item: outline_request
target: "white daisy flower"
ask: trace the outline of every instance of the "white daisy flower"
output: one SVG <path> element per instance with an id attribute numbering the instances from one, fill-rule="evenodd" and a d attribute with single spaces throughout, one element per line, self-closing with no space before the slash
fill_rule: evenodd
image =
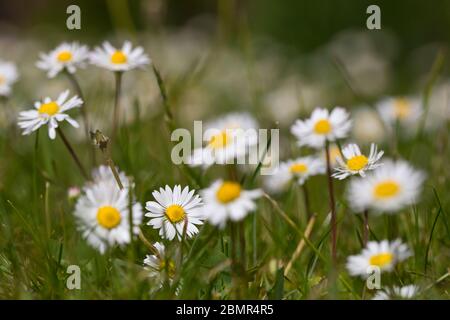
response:
<path id="1" fill-rule="evenodd" d="M 387 288 L 380 290 L 378 290 L 372 300 L 402 300 L 413 299 L 418 295 L 419 291 L 419 287 L 415 285 L 408 285 L 402 287 L 394 286 L 391 288 Z"/>
<path id="2" fill-rule="evenodd" d="M 165 271 L 170 278 L 174 278 L 176 268 L 175 263 L 172 259 L 169 259 L 166 255 L 165 247 L 163 243 L 157 242 L 152 245 L 157 250 L 157 254 L 151 255 L 147 255 L 143 262 L 149 272 L 150 277 L 159 277 L 161 273 Z"/>
<path id="3" fill-rule="evenodd" d="M 340 107 L 336 107 L 330 113 L 327 109 L 319 108 L 314 109 L 309 119 L 303 120 L 297 120 L 291 128 L 291 132 L 298 140 L 298 146 L 309 146 L 315 148 L 322 148 L 325 144 L 325 140 L 334 141 L 337 139 L 341 139 L 346 137 L 351 128 L 351 121 L 348 112 L 344 109 Z"/>
<path id="4" fill-rule="evenodd" d="M 37 130 L 42 126 L 48 124 L 48 131 L 50 139 L 55 139 L 56 135 L 56 128 L 58 128 L 58 122 L 66 121 L 70 123 L 73 127 L 78 128 L 79 124 L 67 114 L 65 112 L 71 109 L 79 107 L 83 104 L 83 101 L 76 95 L 68 100 L 69 94 L 69 90 L 66 90 L 58 96 L 59 97 L 55 100 L 47 96 L 42 102 L 39 101 L 34 104 L 35 109 L 21 112 L 19 114 L 18 123 L 19 127 L 23 129 L 23 135 L 28 135 Z"/>
<path id="5" fill-rule="evenodd" d="M 36 64 L 37 67 L 47 72 L 47 76 L 51 78 L 55 77 L 58 73 L 65 69 L 71 73 L 75 73 L 77 68 L 84 68 L 87 60 L 89 56 L 89 51 L 87 46 L 81 45 L 77 42 L 67 43 L 64 42 L 48 53 L 40 53 L 40 60 Z"/>
<path id="6" fill-rule="evenodd" d="M 93 172 L 93 177 L 100 177 L 99 172 L 103 172 L 105 179 L 98 179 L 86 185 L 83 189 L 84 193 L 77 201 L 74 214 L 77 220 L 79 230 L 90 245 L 95 248 L 103 254 L 107 249 L 116 245 L 122 246 L 130 242 L 130 223 L 129 219 L 130 207 L 130 197 L 128 179 L 123 172 L 119 172 L 120 179 L 124 185 L 124 189 L 119 189 L 112 173 L 106 174 L 108 169 L 106 166 L 102 166 Z M 143 214 L 141 204 L 133 201 L 131 208 L 132 212 L 133 226 L 133 233 L 138 234 Z"/>
<path id="7" fill-rule="evenodd" d="M 17 81 L 18 77 L 18 73 L 17 70 L 16 65 L 10 62 L 7 62 L 0 60 L 0 96 L 9 96 L 11 92 L 11 88 L 13 84 Z"/>
<path id="8" fill-rule="evenodd" d="M 225 225 L 227 220 L 238 221 L 242 220 L 250 212 L 256 209 L 256 205 L 253 200 L 260 197 L 262 194 L 261 190 L 257 189 L 253 190 L 243 190 L 241 186 L 238 182 L 217 180 L 210 187 L 202 191 L 201 193 L 205 202 L 203 209 L 204 216 L 212 224 L 223 228 Z"/>
<path id="9" fill-rule="evenodd" d="M 416 170 L 406 162 L 401 160 L 395 162 L 388 160 L 381 167 L 369 174 L 364 178 L 357 178 L 350 181 L 348 192 L 348 198 L 351 206 L 355 211 L 360 212 L 367 209 L 372 209 L 378 212 L 394 212 L 399 210 L 403 207 L 414 203 L 418 200 L 423 182 L 425 177 L 421 171 Z"/>
<path id="10" fill-rule="evenodd" d="M 403 125 L 407 128 L 415 125 L 420 118 L 422 114 L 422 101 L 418 98 L 396 97 L 394 98 L 392 97 L 384 99 L 377 104 L 377 109 L 383 121 L 389 129 L 395 127 L 396 123 Z"/>
<path id="11" fill-rule="evenodd" d="M 265 181 L 265 185 L 267 189 L 273 192 L 278 192 L 284 190 L 288 186 L 290 181 L 296 180 L 298 184 L 303 185 L 308 178 L 312 176 L 325 173 L 325 164 L 322 159 L 309 156 L 307 156 L 280 163 L 280 165 L 275 169 L 273 174 L 268 176 Z"/>
<path id="12" fill-rule="evenodd" d="M 377 145 L 372 143 L 369 156 L 367 157 L 361 153 L 359 146 L 356 144 L 350 144 L 343 148 L 342 152 L 344 159 L 340 157 L 337 158 L 338 165 L 335 169 L 335 172 L 332 176 L 340 180 L 347 178 L 349 176 L 358 174 L 362 177 L 365 177 L 365 172 L 369 170 L 373 170 L 378 167 L 382 165 L 382 164 L 378 162 L 384 154 L 384 151 L 377 151 Z"/>
<path id="13" fill-rule="evenodd" d="M 373 267 L 378 267 L 380 271 L 391 272 L 396 264 L 411 256 L 412 254 L 409 250 L 407 245 L 402 243 L 398 238 L 397 240 L 390 242 L 386 240 L 379 242 L 372 241 L 368 243 L 366 247 L 362 250 L 361 254 L 348 257 L 346 266 L 351 276 L 358 276 L 366 277 L 373 273 Z"/>
<path id="14" fill-rule="evenodd" d="M 201 165 L 206 168 L 215 163 L 220 164 L 227 164 L 234 163 L 234 159 L 242 160 L 256 146 L 258 139 L 258 124 L 252 116 L 246 113 L 231 113 L 219 119 L 210 122 L 205 125 L 204 138 L 207 142 L 205 146 L 200 148 L 194 149 L 192 155 L 186 162 L 192 166 L 197 166 Z"/>
<path id="15" fill-rule="evenodd" d="M 199 195 L 194 195 L 195 190 L 189 191 L 189 187 L 186 187 L 182 190 L 180 185 L 176 185 L 173 190 L 167 184 L 164 190 L 162 187 L 159 191 L 154 190 L 152 194 L 156 201 L 148 201 L 145 209 L 149 211 L 144 216 L 151 218 L 147 224 L 152 226 L 155 229 L 160 229 L 159 233 L 161 237 L 171 240 L 177 235 L 178 240 L 181 240 L 185 229 L 186 237 L 190 238 L 199 231 L 196 225 L 202 225 L 204 219 L 201 212 L 202 200 Z"/>
<path id="16" fill-rule="evenodd" d="M 111 71 L 121 72 L 143 67 L 151 62 L 150 58 L 144 53 L 143 47 L 137 47 L 133 49 L 131 42 L 125 41 L 121 49 L 116 49 L 108 42 L 104 42 L 102 47 L 97 47 L 94 52 L 91 52 L 90 57 L 91 63 L 99 67 L 107 69 Z"/>

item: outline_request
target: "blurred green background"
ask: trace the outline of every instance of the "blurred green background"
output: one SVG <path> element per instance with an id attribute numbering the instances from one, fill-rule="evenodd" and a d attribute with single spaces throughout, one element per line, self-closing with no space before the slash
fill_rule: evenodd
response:
<path id="1" fill-rule="evenodd" d="M 346 1 L 320 0 L 285 0 L 281 1 L 265 0 L 140 0 L 77 0 L 39 0 L 35 1 L 23 0 L 8 1 L 2 0 L 0 4 L 0 21 L 5 22 L 20 32 L 30 32 L 42 28 L 53 28 L 65 30 L 66 9 L 69 4 L 78 4 L 82 11 L 82 30 L 70 32 L 78 38 L 99 37 L 109 34 L 111 30 L 124 29 L 131 31 L 144 29 L 154 31 L 164 26 L 183 26 L 202 16 L 214 19 L 218 27 L 215 31 L 236 35 L 235 30 L 245 22 L 254 34 L 267 35 L 302 52 L 312 50 L 329 40 L 338 31 L 351 28 L 364 29 L 367 16 L 366 9 L 369 4 L 378 4 L 382 9 L 382 29 L 390 31 L 401 40 L 401 51 L 405 52 L 421 45 L 426 42 L 448 42 L 450 38 L 450 1 L 444 0 L 425 1 L 421 0 L 372 1 L 360 0 Z M 4 27 L 1 33 L 6 33 Z"/>

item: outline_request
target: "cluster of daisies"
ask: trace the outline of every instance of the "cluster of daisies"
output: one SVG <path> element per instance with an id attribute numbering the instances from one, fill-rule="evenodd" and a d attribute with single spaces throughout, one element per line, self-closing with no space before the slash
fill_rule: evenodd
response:
<path id="1" fill-rule="evenodd" d="M 133 235 L 137 235 L 144 216 L 149 218 L 146 224 L 159 231 L 159 235 L 162 239 L 180 241 L 191 238 L 199 232 L 198 226 L 202 225 L 206 220 L 212 224 L 223 228 L 229 220 L 235 222 L 244 219 L 246 215 L 256 208 L 254 200 L 261 195 L 261 190 L 244 190 L 238 182 L 217 180 L 210 187 L 200 191 L 200 195 L 194 190 L 177 185 L 172 188 L 167 185 L 163 188 L 153 191 L 152 195 L 154 199 L 145 203 L 145 215 L 140 204 L 136 202 L 132 192 L 133 186 L 127 183 L 120 189 L 114 176 L 109 167 L 101 166 L 92 173 L 93 178 L 83 189 L 82 195 L 78 198 L 75 209 L 75 216 L 83 236 L 91 246 L 104 253 L 110 248 L 130 243 Z M 157 242 L 153 245 L 155 253 L 145 258 L 144 263 L 151 270 L 150 275 L 156 275 L 166 270 L 168 277 L 173 277 L 175 265 L 172 258 L 166 256 L 164 244 Z M 119 172 L 120 181 L 131 181 L 124 173 Z"/>
<path id="2" fill-rule="evenodd" d="M 201 196 L 194 190 L 178 185 L 172 187 L 166 186 L 152 193 L 154 200 L 145 203 L 145 216 L 149 218 L 147 224 L 153 228 L 159 230 L 160 238 L 168 240 L 190 238 L 199 232 L 198 226 L 206 220 L 213 225 L 223 228 L 229 220 L 234 222 L 242 220 L 247 214 L 256 209 L 255 199 L 261 195 L 261 190 L 244 190 L 240 183 L 232 179 L 215 181 L 210 187 L 200 191 Z M 77 198 L 74 214 L 80 231 L 89 244 L 103 254 L 113 247 L 126 245 L 139 233 L 144 214 L 142 206 L 137 202 L 133 193 L 133 185 L 125 174 L 117 170 L 116 176 L 107 166 L 100 166 L 94 170 L 81 192 L 73 187 L 70 191 L 72 198 Z M 41 54 L 40 59 L 35 65 L 46 72 L 50 79 L 60 73 L 73 74 L 89 62 L 105 69 L 118 73 L 145 66 L 150 60 L 141 47 L 134 48 L 126 41 L 120 50 L 106 42 L 91 53 L 87 47 L 76 43 L 64 43 L 47 54 Z M 34 109 L 20 112 L 18 124 L 24 135 L 29 135 L 47 124 L 49 137 L 55 140 L 61 122 L 66 121 L 77 129 L 80 125 L 66 113 L 70 110 L 81 107 L 84 101 L 77 95 L 71 97 L 68 89 L 54 99 L 48 97 L 34 103 Z M 250 116 L 238 116 L 234 115 L 211 125 L 211 129 L 219 131 L 209 137 L 208 146 L 195 151 L 210 158 L 215 155 L 211 163 L 223 163 L 244 153 L 248 146 L 257 144 L 255 139 L 246 139 L 238 146 L 231 146 L 230 142 L 236 141 L 233 132 L 229 138 L 227 129 L 249 128 L 257 126 Z M 157 241 L 153 246 L 153 255 L 146 256 L 144 263 L 151 271 L 168 271 L 168 276 L 173 276 L 174 263 L 165 253 L 165 246 Z M 227 152 L 220 151 L 228 146 Z M 216 153 L 211 151 L 219 151 L 219 158 Z"/>
<path id="3" fill-rule="evenodd" d="M 154 201 L 147 201 L 145 207 L 148 212 L 144 215 L 149 218 L 148 225 L 158 230 L 161 238 L 169 240 L 181 240 L 192 237 L 199 232 L 198 226 L 207 221 L 212 225 L 222 229 L 229 223 L 236 223 L 243 220 L 247 215 L 255 210 L 257 206 L 255 200 L 262 195 L 261 189 L 246 190 L 236 178 L 231 176 L 228 180 L 220 179 L 213 182 L 209 187 L 199 191 L 199 195 L 188 187 L 182 188 L 178 185 L 173 188 L 166 186 L 152 192 Z M 249 150 L 256 145 L 256 139 L 247 134 L 245 130 L 258 128 L 256 122 L 249 114 L 233 113 L 222 118 L 206 124 L 207 129 L 204 134 L 206 144 L 194 150 L 188 162 L 192 167 L 201 166 L 204 170 L 214 164 L 225 165 L 238 158 L 246 155 Z M 144 262 L 154 275 L 164 271 L 171 278 L 174 274 L 175 265 L 165 252 L 165 246 L 158 241 L 155 245 L 156 250 L 155 254 L 147 256 Z"/>
<path id="4" fill-rule="evenodd" d="M 131 42 L 125 41 L 121 48 L 115 48 L 108 42 L 104 42 L 101 47 L 97 47 L 91 52 L 87 46 L 75 42 L 71 43 L 63 43 L 48 53 L 41 53 L 40 59 L 36 64 L 37 67 L 47 72 L 48 78 L 53 78 L 59 73 L 65 71 L 74 74 L 78 68 L 84 68 L 89 63 L 108 70 L 116 72 L 122 72 L 137 68 L 141 68 L 151 62 L 150 58 L 145 54 L 142 47 L 133 48 Z"/>
<path id="5" fill-rule="evenodd" d="M 64 43 L 48 53 L 41 53 L 40 59 L 36 64 L 37 67 L 47 72 L 48 77 L 52 78 L 61 72 L 73 77 L 78 68 L 83 68 L 89 63 L 113 72 L 120 73 L 137 68 L 142 68 L 151 62 L 150 58 L 145 54 L 142 47 L 133 48 L 130 42 L 126 41 L 121 48 L 115 48 L 108 42 L 103 43 L 102 47 L 97 47 L 94 51 L 90 52 L 87 46 L 76 43 Z M 45 125 L 48 125 L 48 131 L 50 139 L 55 139 L 56 135 L 56 130 L 59 126 L 59 122 L 66 121 L 77 129 L 80 125 L 66 113 L 70 110 L 81 107 L 84 102 L 77 94 L 69 99 L 69 91 L 67 90 L 60 94 L 58 98 L 47 97 L 40 101 L 35 102 L 34 106 L 31 110 L 20 112 L 19 117 L 19 127 L 23 129 L 23 134 L 28 135 Z M 0 81 L 1 79 L 2 70 L 0 67 Z M 81 91 L 77 93 L 81 96 Z"/>
<path id="6" fill-rule="evenodd" d="M 203 190 L 193 190 L 179 185 L 162 187 L 152 193 L 153 199 L 146 202 L 144 208 L 136 199 L 133 193 L 133 180 L 118 170 L 111 171 L 112 167 L 100 166 L 94 170 L 80 193 L 76 190 L 70 190 L 77 199 L 74 212 L 79 230 L 89 244 L 103 254 L 111 248 L 128 244 L 138 235 L 145 216 L 147 225 L 159 231 L 159 237 L 166 241 L 182 241 L 193 237 L 199 232 L 199 228 L 205 221 L 220 228 L 242 220 L 257 207 L 256 200 L 264 194 L 261 189 L 245 190 L 235 171 L 226 179 L 218 179 Z M 371 144 L 367 154 L 356 143 L 350 143 L 341 148 L 341 141 L 347 139 L 352 126 L 349 113 L 340 106 L 331 110 L 316 108 L 308 119 L 295 121 L 290 130 L 295 137 L 302 156 L 281 162 L 272 174 L 264 179 L 264 188 L 271 193 L 281 193 L 293 183 L 305 188 L 310 177 L 327 174 L 329 179 L 350 180 L 347 189 L 347 199 L 354 212 L 374 215 L 393 214 L 418 200 L 425 175 L 403 160 L 382 159 L 384 154 L 375 144 Z M 233 113 L 206 124 L 204 145 L 198 146 L 187 160 L 189 165 L 205 170 L 213 165 L 227 165 L 248 155 L 258 145 L 257 121 L 247 113 Z M 75 43 L 64 43 L 48 53 L 42 54 L 36 66 L 46 72 L 51 79 L 61 72 L 73 77 L 78 68 L 83 68 L 89 63 L 116 73 L 120 73 L 148 65 L 151 61 L 141 47 L 133 48 L 130 42 L 125 42 L 121 48 L 116 48 L 107 42 L 91 51 L 86 46 Z M 67 112 L 72 109 L 81 108 L 84 103 L 80 94 L 72 96 L 67 89 L 56 98 L 47 97 L 34 103 L 34 108 L 20 113 L 18 124 L 26 136 L 47 125 L 49 138 L 54 139 L 60 131 L 59 124 L 65 121 L 77 129 L 79 125 Z M 377 267 L 383 272 L 390 272 L 400 262 L 412 255 L 408 247 L 399 240 L 391 242 L 384 240 L 380 242 L 369 242 L 359 255 L 350 256 L 347 261 L 347 269 L 351 275 L 366 277 L 372 267 Z M 386 126 L 394 130 L 396 125 L 411 123 L 420 117 L 421 103 L 409 98 L 389 98 L 380 102 L 378 110 Z M 171 279 L 175 274 L 175 262 L 166 253 L 164 243 L 157 241 L 152 246 L 153 252 L 144 259 L 144 263 L 153 276 L 165 272 Z M 10 95 L 12 84 L 19 78 L 16 67 L 10 63 L 0 61 L 0 95 Z M 381 299 L 394 295 L 410 298 L 417 293 L 417 286 L 393 287 L 378 293 L 375 298 Z"/>
<path id="7" fill-rule="evenodd" d="M 267 179 L 267 187 L 274 192 L 281 190 L 291 183 L 303 185 L 310 176 L 326 173 L 326 165 L 333 167 L 334 172 L 330 176 L 340 180 L 351 178 L 347 190 L 347 199 L 354 212 L 377 215 L 386 214 L 395 214 L 405 207 L 413 204 L 418 200 L 425 175 L 420 171 L 413 168 L 408 162 L 401 160 L 382 160 L 384 152 L 378 150 L 376 144 L 371 144 L 369 153 L 364 154 L 358 145 L 351 143 L 341 149 L 339 140 L 347 138 L 352 124 L 348 113 L 340 107 L 336 107 L 330 112 L 325 109 L 318 108 L 313 111 L 310 118 L 303 120 L 297 120 L 291 128 L 291 133 L 295 136 L 300 147 L 306 146 L 316 150 L 325 150 L 325 154 L 310 155 L 287 161 L 280 165 L 277 173 Z M 374 268 L 379 268 L 379 272 L 390 272 L 399 263 L 412 255 L 408 247 L 399 240 L 391 241 L 384 240 L 380 242 L 370 241 L 359 255 L 350 256 L 347 260 L 347 268 L 351 276 L 361 276 L 365 278 L 372 274 Z M 412 115 L 417 115 L 418 105 L 405 99 L 393 100 L 384 101 L 379 108 L 380 115 L 389 115 L 384 118 L 386 124 L 395 125 L 400 120 L 405 120 Z M 409 298 L 417 294 L 418 289 L 415 285 L 402 288 L 388 288 L 376 295 L 376 299 L 386 298 L 388 295 Z M 338 143 L 332 149 L 332 143 Z"/>

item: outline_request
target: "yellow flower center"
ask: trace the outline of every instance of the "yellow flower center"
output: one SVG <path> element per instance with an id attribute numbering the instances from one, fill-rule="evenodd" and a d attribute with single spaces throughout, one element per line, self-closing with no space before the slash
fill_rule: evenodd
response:
<path id="1" fill-rule="evenodd" d="M 368 159 L 366 156 L 362 155 L 357 155 L 347 160 L 347 168 L 353 171 L 358 171 L 364 168 L 368 163 Z"/>
<path id="2" fill-rule="evenodd" d="M 170 205 L 166 210 L 166 215 L 171 222 L 173 223 L 177 223 L 185 219 L 185 212 L 183 208 L 179 205 Z"/>
<path id="3" fill-rule="evenodd" d="M 6 82 L 5 77 L 1 75 L 0 76 L 0 85 Z"/>
<path id="4" fill-rule="evenodd" d="M 318 121 L 317 121 L 314 127 L 314 131 L 318 134 L 320 134 L 324 135 L 330 133 L 332 127 L 330 122 L 326 119 L 322 119 Z"/>
<path id="5" fill-rule="evenodd" d="M 394 181 L 389 180 L 380 183 L 376 185 L 373 192 L 376 198 L 382 199 L 389 198 L 390 198 L 398 194 L 400 190 L 400 187 L 398 183 Z"/>
<path id="6" fill-rule="evenodd" d="M 99 208 L 97 212 L 97 220 L 99 224 L 103 227 L 107 229 L 112 229 L 119 225 L 121 221 L 121 217 L 120 213 L 116 208 L 109 206 L 104 206 L 100 208 Z"/>
<path id="7" fill-rule="evenodd" d="M 393 259 L 393 254 L 388 252 L 387 253 L 383 253 L 372 256 L 369 261 L 370 265 L 381 267 L 385 266 L 391 263 Z"/>
<path id="8" fill-rule="evenodd" d="M 394 112 L 397 118 L 402 119 L 403 119 L 409 116 L 411 112 L 411 107 L 410 103 L 407 99 L 401 98 L 397 99 L 396 99 L 394 103 Z"/>
<path id="9" fill-rule="evenodd" d="M 297 163 L 292 165 L 291 165 L 290 169 L 291 173 L 298 174 L 306 173 L 308 169 L 307 165 L 303 163 Z"/>
<path id="10" fill-rule="evenodd" d="M 175 275 L 175 271 L 176 269 L 175 264 L 173 260 L 169 260 L 167 264 L 166 261 L 167 260 L 161 260 L 159 266 L 159 272 L 166 271 L 169 277 L 169 278 L 173 278 Z"/>
<path id="11" fill-rule="evenodd" d="M 235 182 L 226 181 L 221 185 L 216 194 L 217 199 L 222 203 L 226 204 L 234 200 L 240 196 L 241 191 L 241 187 L 239 183 Z"/>
<path id="12" fill-rule="evenodd" d="M 59 106 L 55 101 L 50 101 L 52 102 L 42 104 L 39 108 L 38 111 L 40 114 L 46 114 L 50 116 L 52 116 L 59 112 L 60 107 Z"/>
<path id="13" fill-rule="evenodd" d="M 112 54 L 111 58 L 111 62 L 115 64 L 122 64 L 127 62 L 127 56 L 121 51 L 116 51 Z"/>
<path id="14" fill-rule="evenodd" d="M 230 141 L 228 134 L 224 131 L 222 131 L 222 132 L 216 135 L 212 136 L 209 142 L 209 146 L 215 149 L 223 148 L 223 147 L 227 146 Z"/>
<path id="15" fill-rule="evenodd" d="M 57 56 L 58 61 L 63 62 L 67 62 L 71 60 L 72 58 L 72 53 L 68 51 L 61 51 Z"/>

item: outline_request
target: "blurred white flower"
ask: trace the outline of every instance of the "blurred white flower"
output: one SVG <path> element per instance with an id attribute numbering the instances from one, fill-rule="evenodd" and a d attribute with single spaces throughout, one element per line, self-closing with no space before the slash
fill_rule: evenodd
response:
<path id="1" fill-rule="evenodd" d="M 325 141 L 333 141 L 344 138 L 348 135 L 352 123 L 346 110 L 337 106 L 330 112 L 326 109 L 320 108 L 316 108 L 309 119 L 303 120 L 297 120 L 291 128 L 291 132 L 298 140 L 298 146 L 309 146 L 315 148 L 321 148 L 325 145 Z"/>
<path id="2" fill-rule="evenodd" d="M 204 147 L 198 148 L 193 150 L 192 155 L 188 158 L 187 163 L 192 166 L 202 166 L 206 168 L 213 164 L 226 164 L 231 162 L 235 159 L 240 159 L 248 154 L 253 147 L 255 147 L 258 141 L 258 125 L 252 116 L 246 113 L 232 113 L 210 122 L 205 125 L 204 138 L 208 142 Z"/>
<path id="3" fill-rule="evenodd" d="M 363 177 L 365 177 L 365 172 L 369 170 L 373 170 L 383 164 L 378 163 L 385 151 L 377 151 L 377 146 L 372 143 L 370 149 L 370 153 L 368 157 L 361 153 L 359 146 L 356 144 L 350 144 L 343 148 L 342 151 L 344 159 L 340 157 L 337 158 L 338 165 L 335 169 L 335 172 L 332 176 L 338 179 L 343 180 L 349 176 L 358 174 Z"/>
<path id="4" fill-rule="evenodd" d="M 9 96 L 11 92 L 11 88 L 14 83 L 18 80 L 18 74 L 17 70 L 16 65 L 10 62 L 8 62 L 0 60 L 0 96 Z"/>
<path id="5" fill-rule="evenodd" d="M 181 240 L 185 231 L 186 238 L 191 238 L 199 231 L 196 225 L 204 224 L 201 210 L 202 200 L 198 194 L 194 196 L 195 190 L 189 190 L 189 187 L 185 187 L 182 191 L 180 185 L 176 185 L 173 189 L 166 185 L 165 189 L 162 188 L 158 191 L 154 190 L 152 194 L 156 201 L 149 201 L 145 204 L 148 211 L 145 216 L 151 218 L 147 224 L 151 226 L 155 229 L 159 229 L 159 235 L 164 239 L 172 240 L 177 236 L 178 240 Z"/>
<path id="6" fill-rule="evenodd" d="M 288 186 L 290 181 L 295 181 L 302 186 L 308 178 L 312 176 L 325 173 L 325 164 L 322 159 L 310 156 L 309 156 L 283 162 L 276 168 L 273 174 L 266 176 L 265 185 L 270 192 L 279 192 L 284 190 Z"/>
<path id="7" fill-rule="evenodd" d="M 352 136 L 359 142 L 364 144 L 373 142 L 375 143 L 379 143 L 384 140 L 386 134 L 385 131 L 385 127 L 378 113 L 374 110 L 367 107 L 363 107 L 359 108 L 356 108 L 356 112 L 352 112 L 353 123 Z"/>
<path id="8" fill-rule="evenodd" d="M 285 81 L 282 86 L 273 91 L 269 92 L 265 98 L 264 104 L 271 117 L 274 121 L 278 121 L 282 125 L 287 125 L 291 123 L 292 119 L 298 117 L 300 111 L 301 101 L 299 95 L 299 90 L 298 86 L 297 79 L 292 79 Z"/>
<path id="9" fill-rule="evenodd" d="M 84 68 L 89 55 L 89 50 L 87 46 L 78 44 L 76 41 L 71 43 L 63 43 L 58 46 L 53 50 L 48 53 L 40 53 L 40 60 L 36 64 L 37 67 L 47 72 L 48 77 L 51 78 L 55 77 L 58 73 L 65 69 L 71 73 L 75 73 L 77 68 Z"/>
<path id="10" fill-rule="evenodd" d="M 381 100 L 377 105 L 377 109 L 382 119 L 388 128 L 394 129 L 397 123 L 406 129 L 410 130 L 415 128 L 422 114 L 422 103 L 419 98 L 397 97 L 391 97 Z"/>
<path id="11" fill-rule="evenodd" d="M 143 67 L 151 62 L 150 58 L 145 54 L 142 47 L 133 48 L 131 42 L 125 41 L 121 49 L 115 48 L 107 41 L 103 43 L 102 47 L 96 47 L 94 51 L 90 55 L 91 63 L 105 69 L 118 72 L 121 72 Z"/>
<path id="12" fill-rule="evenodd" d="M 395 286 L 382 289 L 377 291 L 375 295 L 372 300 L 403 300 L 414 299 L 417 295 L 419 292 L 419 287 L 415 285 L 406 285 L 408 286 L 403 286 L 401 287 Z"/>
<path id="13" fill-rule="evenodd" d="M 262 194 L 261 190 L 257 189 L 253 190 L 243 190 L 241 185 L 237 182 L 217 180 L 209 188 L 202 190 L 201 194 L 204 200 L 203 214 L 210 223 L 223 229 L 228 219 L 235 222 L 244 219 L 248 213 L 256 209 L 255 199 L 259 198 Z"/>
<path id="14" fill-rule="evenodd" d="M 83 104 L 83 101 L 76 95 L 68 100 L 67 99 L 69 95 L 69 89 L 60 94 L 56 100 L 51 99 L 50 97 L 46 97 L 42 102 L 39 101 L 34 104 L 35 109 L 21 112 L 19 113 L 18 124 L 21 129 L 23 129 L 23 135 L 28 135 L 37 130 L 42 126 L 48 124 L 48 131 L 50 139 L 55 139 L 56 135 L 56 129 L 59 125 L 58 122 L 66 121 L 70 123 L 73 127 L 78 128 L 79 124 L 67 114 L 65 112 L 71 109 L 79 107 Z"/>
<path id="15" fill-rule="evenodd" d="M 450 119 L 450 82 L 448 81 L 444 83 L 437 86 L 433 88 L 432 93 L 429 99 L 429 111 L 427 115 L 426 124 L 426 129 L 431 130 L 439 128 L 447 123 Z"/>
<path id="16" fill-rule="evenodd" d="M 389 160 L 384 162 L 383 166 L 372 172 L 364 178 L 356 178 L 350 181 L 350 183 L 347 194 L 350 204 L 354 211 L 359 212 L 368 209 L 372 209 L 379 213 L 392 213 L 401 209 L 405 206 L 410 205 L 416 202 L 420 195 L 422 186 L 425 176 L 421 171 L 416 170 L 405 161 L 400 160 L 395 162 Z"/>
<path id="17" fill-rule="evenodd" d="M 130 197 L 134 197 L 129 193 L 130 187 L 128 180 L 124 173 L 119 172 L 120 179 L 124 185 L 124 189 L 119 189 L 112 173 L 107 166 L 101 166 L 93 172 L 94 181 L 86 185 L 83 189 L 83 194 L 77 201 L 74 214 L 77 220 L 78 228 L 89 244 L 103 254 L 107 249 L 116 245 L 124 245 L 130 242 L 130 221 L 129 221 Z M 131 208 L 133 220 L 133 233 L 137 234 L 139 230 L 139 226 L 142 221 L 142 206 L 138 203 L 133 201 Z"/>
<path id="18" fill-rule="evenodd" d="M 396 264 L 404 260 L 412 255 L 407 245 L 403 243 L 398 239 L 390 243 L 387 239 L 380 242 L 370 241 L 362 251 L 361 254 L 348 257 L 346 267 L 351 276 L 359 276 L 366 277 L 373 273 L 373 270 L 370 270 L 370 267 L 378 267 L 383 272 L 391 272 L 394 268 Z"/>

